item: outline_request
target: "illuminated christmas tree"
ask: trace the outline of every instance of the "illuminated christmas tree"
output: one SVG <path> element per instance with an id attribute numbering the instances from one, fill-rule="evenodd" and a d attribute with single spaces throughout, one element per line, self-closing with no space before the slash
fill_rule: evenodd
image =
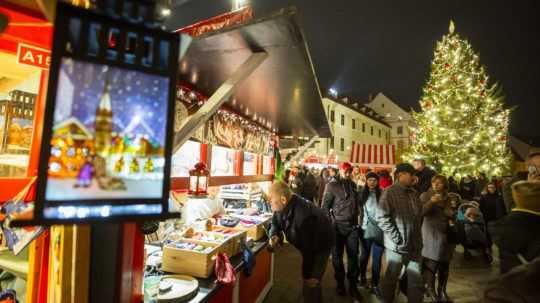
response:
<path id="1" fill-rule="evenodd" d="M 121 173 L 123 171 L 124 167 L 124 159 L 122 155 L 115 163 L 114 170 L 115 173 Z"/>
<path id="2" fill-rule="evenodd" d="M 145 172 L 149 173 L 154 171 L 154 165 L 152 160 L 150 159 L 152 158 L 148 158 L 146 162 L 145 163 L 144 168 L 144 172 Z"/>
<path id="3" fill-rule="evenodd" d="M 138 162 L 136 158 L 133 158 L 130 164 L 129 169 L 130 173 L 139 173 L 140 171 L 140 167 Z"/>
<path id="4" fill-rule="evenodd" d="M 510 110 L 503 108 L 503 99 L 497 85 L 488 85 L 488 77 L 478 58 L 467 41 L 460 38 L 454 31 L 454 25 L 451 21 L 449 33 L 437 45 L 431 68 L 431 75 L 423 90 L 423 95 L 420 102 L 421 112 L 413 114 L 415 125 L 411 130 L 412 136 L 412 144 L 404 156 L 404 160 L 410 161 L 416 158 L 422 158 L 444 175 L 477 175 L 481 172 L 491 175 L 500 175 L 508 169 L 510 157 L 506 144 Z"/>

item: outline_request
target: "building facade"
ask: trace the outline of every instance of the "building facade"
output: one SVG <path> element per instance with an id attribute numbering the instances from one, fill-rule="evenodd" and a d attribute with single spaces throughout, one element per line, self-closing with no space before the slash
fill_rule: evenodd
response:
<path id="1" fill-rule="evenodd" d="M 323 103 L 325 111 L 333 136 L 328 139 L 319 139 L 310 152 L 323 157 L 335 159 L 335 162 L 350 161 L 352 149 L 355 143 L 360 144 L 388 144 L 391 136 L 390 132 L 391 130 L 390 125 L 384 122 L 383 117 L 379 115 L 374 111 L 359 102 L 355 102 L 346 97 L 344 98 L 323 98 Z"/>
<path id="2" fill-rule="evenodd" d="M 413 124 L 412 116 L 411 113 L 401 107 L 382 93 L 379 93 L 375 98 L 365 105 L 374 111 L 379 115 L 383 117 L 384 122 L 388 124 L 391 128 L 390 134 L 389 143 L 395 145 L 397 149 L 397 159 L 400 159 L 402 153 L 410 145 L 410 133 L 409 129 Z"/>

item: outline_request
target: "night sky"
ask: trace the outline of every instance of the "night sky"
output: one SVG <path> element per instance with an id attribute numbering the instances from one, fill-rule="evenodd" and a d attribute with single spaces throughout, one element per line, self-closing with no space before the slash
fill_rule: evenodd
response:
<path id="1" fill-rule="evenodd" d="M 150 136 L 151 139 L 163 145 L 165 136 L 165 126 L 167 113 L 168 79 L 162 77 L 135 71 L 128 71 L 123 69 L 101 65 L 81 62 L 68 59 L 64 59 L 59 80 L 59 91 L 55 116 L 55 125 L 73 116 L 77 118 L 90 129 L 94 130 L 96 110 L 104 90 L 105 80 L 109 81 L 109 91 L 113 116 L 113 131 L 121 133 L 127 130 L 132 130 L 129 134 Z"/>
<path id="2" fill-rule="evenodd" d="M 382 0 L 373 1 L 351 0 L 251 0 L 256 18 L 265 16 L 283 7 L 296 6 L 300 13 L 300 21 L 307 39 L 323 94 L 332 87 L 345 94 L 366 102 L 370 94 L 382 92 L 404 107 L 419 110 L 418 101 L 424 84 L 428 77 L 435 44 L 447 32 L 450 19 L 455 20 L 457 33 L 468 40 L 480 55 L 480 61 L 486 68 L 491 84 L 495 80 L 502 85 L 507 107 L 516 107 L 512 116 L 511 133 L 515 135 L 540 137 L 540 128 L 538 120 L 540 112 L 540 102 L 537 89 L 540 78 L 540 34 L 539 1 L 531 0 L 510 1 L 506 0 L 418 0 L 414 1 Z M 232 0 L 177 0 L 172 15 L 166 24 L 171 30 L 230 10 Z"/>

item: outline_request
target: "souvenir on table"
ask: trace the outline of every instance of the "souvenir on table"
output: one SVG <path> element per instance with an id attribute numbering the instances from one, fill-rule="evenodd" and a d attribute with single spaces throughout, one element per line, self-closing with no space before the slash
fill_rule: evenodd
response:
<path id="1" fill-rule="evenodd" d="M 175 94 L 175 82 L 179 37 L 170 33 L 106 16 L 59 3 L 55 26 L 54 41 L 49 83 L 40 166 L 36 210 L 38 219 L 56 221 L 82 221 L 90 219 L 127 219 L 135 217 L 158 217 L 167 213 Z"/>

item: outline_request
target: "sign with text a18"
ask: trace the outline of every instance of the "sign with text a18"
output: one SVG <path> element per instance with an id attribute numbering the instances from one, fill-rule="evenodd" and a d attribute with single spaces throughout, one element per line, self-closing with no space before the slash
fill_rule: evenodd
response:
<path id="1" fill-rule="evenodd" d="M 51 60 L 51 51 L 46 49 L 40 48 L 25 44 L 19 43 L 18 47 L 17 58 L 19 64 L 29 65 L 31 66 L 38 67 L 44 69 L 49 69 L 50 64 Z"/>

